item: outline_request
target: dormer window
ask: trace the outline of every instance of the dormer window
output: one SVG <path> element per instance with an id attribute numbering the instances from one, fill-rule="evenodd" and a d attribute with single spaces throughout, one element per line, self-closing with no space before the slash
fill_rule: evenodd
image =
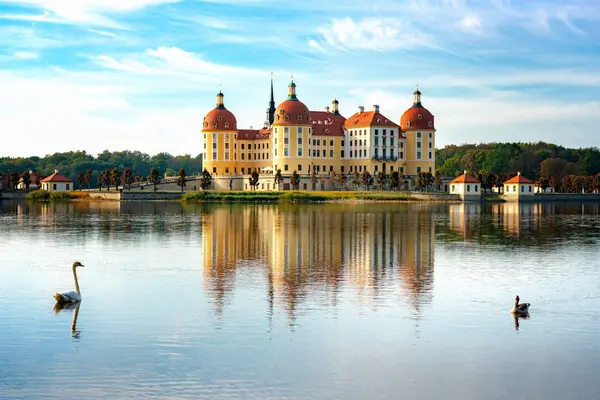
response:
<path id="1" fill-rule="evenodd" d="M 217 121 L 213 122 L 213 128 L 217 128 L 217 122 L 215 122 Z"/>
<path id="2" fill-rule="evenodd" d="M 432 125 L 432 121 L 429 121 L 428 124 L 429 127 L 432 127 L 433 123 Z"/>
<path id="3" fill-rule="evenodd" d="M 420 114 L 418 114 L 418 119 L 421 120 L 422 119 L 422 115 Z"/>
<path id="4" fill-rule="evenodd" d="M 208 123 L 206 122 L 204 122 L 204 127 L 207 128 L 208 127 Z"/>
<path id="5" fill-rule="evenodd" d="M 289 121 L 289 115 L 286 114 L 285 116 L 285 120 L 288 121 Z"/>
<path id="6" fill-rule="evenodd" d="M 385 123 L 387 124 L 389 122 L 386 118 Z"/>
<path id="7" fill-rule="evenodd" d="M 377 120 L 378 125 L 381 121 L 380 119 L 377 119 Z"/>
<path id="8" fill-rule="evenodd" d="M 411 126 L 410 121 L 406 121 L 406 126 L 409 127 Z"/>
<path id="9" fill-rule="evenodd" d="M 284 114 L 284 110 L 282 108 L 280 111 L 280 114 L 284 115 L 282 114 Z"/>
<path id="10" fill-rule="evenodd" d="M 219 116 L 218 119 L 220 121 L 222 121 L 223 118 L 221 117 L 223 116 Z"/>
<path id="11" fill-rule="evenodd" d="M 280 116 L 277 116 L 276 119 L 278 122 L 280 120 Z"/>
<path id="12" fill-rule="evenodd" d="M 298 118 L 298 121 L 302 121 L 302 116 L 300 115 L 296 118 Z"/>
<path id="13" fill-rule="evenodd" d="M 225 128 L 229 128 L 229 124 L 227 121 L 225 124 Z"/>

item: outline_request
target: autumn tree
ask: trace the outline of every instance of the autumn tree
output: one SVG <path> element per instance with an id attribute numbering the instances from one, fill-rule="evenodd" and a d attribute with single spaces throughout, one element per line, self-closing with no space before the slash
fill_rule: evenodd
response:
<path id="1" fill-rule="evenodd" d="M 300 178 L 296 170 L 294 170 L 292 174 L 290 182 L 291 184 L 293 189 L 298 190 L 299 190 Z"/>
<path id="2" fill-rule="evenodd" d="M 129 191 L 131 190 L 131 185 L 134 181 L 134 179 L 131 168 L 125 168 L 123 172 L 122 181 L 122 185 L 124 189 L 126 186 Z"/>
<path id="3" fill-rule="evenodd" d="M 102 177 L 103 175 L 103 183 L 106 188 L 107 186 L 107 190 L 110 191 L 111 183 L 111 170 L 109 169 L 105 169 L 103 172 Z"/>
<path id="4" fill-rule="evenodd" d="M 355 169 L 354 173 L 353 174 L 353 178 L 351 182 L 354 187 L 355 191 L 357 188 L 360 184 L 360 179 L 359 172 Z"/>
<path id="5" fill-rule="evenodd" d="M 90 190 L 92 182 L 92 171 L 89 169 L 87 169 L 85 173 L 85 180 L 88 191 Z"/>
<path id="6" fill-rule="evenodd" d="M 157 185 L 161 182 L 161 178 L 159 173 L 157 169 L 155 168 L 151 168 L 150 173 L 148 177 L 148 181 L 149 183 L 154 185 L 154 191 L 157 191 Z"/>
<path id="7" fill-rule="evenodd" d="M 200 180 L 200 185 L 202 189 L 203 190 L 207 190 L 210 186 L 212 182 L 212 177 L 211 175 L 206 168 L 202 171 L 202 176 Z"/>
<path id="8" fill-rule="evenodd" d="M 364 170 L 361 177 L 361 181 L 364 186 L 368 191 L 373 184 L 373 180 L 374 180 L 370 173 L 366 170 Z"/>
<path id="9" fill-rule="evenodd" d="M 81 191 L 85 184 L 85 175 L 81 172 L 80 171 L 77 175 L 77 179 L 79 186 L 79 191 Z"/>
<path id="10" fill-rule="evenodd" d="M 331 170 L 329 174 L 328 184 L 332 187 L 333 190 L 335 190 L 335 178 L 336 176 L 335 171 Z"/>
<path id="11" fill-rule="evenodd" d="M 21 175 L 21 179 L 24 186 L 26 190 L 30 190 L 29 189 L 31 182 L 31 177 L 30 172 L 29 170 L 25 170 Z"/>
<path id="12" fill-rule="evenodd" d="M 347 177 L 344 173 L 340 173 L 337 177 L 337 180 L 341 188 L 346 189 Z"/>
<path id="13" fill-rule="evenodd" d="M 177 185 L 181 187 L 181 192 L 183 192 L 184 188 L 186 185 L 186 173 L 184 168 L 181 168 L 178 172 L 177 177 L 178 175 L 177 181 Z"/>
<path id="14" fill-rule="evenodd" d="M 121 182 L 121 171 L 117 168 L 116 167 L 111 170 L 110 175 L 110 181 L 111 183 L 115 188 L 117 191 Z"/>
<path id="15" fill-rule="evenodd" d="M 316 173 L 315 169 L 312 169 L 311 174 L 311 178 L 310 178 L 312 186 L 312 189 L 313 191 L 316 190 L 316 185 L 318 181 L 318 176 Z"/>
<path id="16" fill-rule="evenodd" d="M 389 177 L 389 185 L 391 189 L 395 191 L 399 186 L 400 180 L 399 172 L 397 171 L 392 171 Z"/>
<path id="17" fill-rule="evenodd" d="M 249 183 L 253 190 L 256 190 L 256 186 L 258 185 L 259 179 L 259 173 L 255 170 L 254 172 L 253 170 L 249 178 Z"/>
<path id="18" fill-rule="evenodd" d="M 377 184 L 378 185 L 380 190 L 382 191 L 387 179 L 385 172 L 381 171 L 379 171 L 376 176 L 376 180 Z"/>
<path id="19" fill-rule="evenodd" d="M 275 176 L 274 174 L 274 182 L 277 186 L 277 190 L 280 190 L 280 184 L 283 183 L 283 179 L 281 171 L 281 169 L 278 169 L 276 172 Z"/>
<path id="20" fill-rule="evenodd" d="M 440 191 L 443 184 L 443 180 L 441 175 L 439 171 L 436 171 L 435 174 L 435 182 L 436 190 L 439 191 Z"/>

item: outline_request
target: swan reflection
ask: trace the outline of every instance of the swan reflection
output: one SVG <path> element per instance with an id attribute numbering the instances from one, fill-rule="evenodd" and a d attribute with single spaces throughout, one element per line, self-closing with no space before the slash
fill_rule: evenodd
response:
<path id="1" fill-rule="evenodd" d="M 57 302 L 54 307 L 53 311 L 55 316 L 66 310 L 73 310 L 73 316 L 71 326 L 71 338 L 80 338 L 81 332 L 77 327 L 77 321 L 79 314 L 81 302 L 71 303 L 65 303 Z"/>

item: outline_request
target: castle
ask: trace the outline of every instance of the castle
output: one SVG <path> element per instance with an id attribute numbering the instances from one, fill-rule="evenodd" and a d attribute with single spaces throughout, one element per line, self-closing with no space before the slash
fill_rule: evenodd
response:
<path id="1" fill-rule="evenodd" d="M 420 172 L 435 173 L 435 133 L 434 117 L 422 104 L 420 90 L 415 90 L 413 105 L 403 113 L 399 125 L 383 115 L 377 105 L 367 112 L 362 105 L 349 119 L 341 115 L 337 98 L 323 111 L 311 111 L 297 96 L 295 83 L 292 79 L 288 86 L 288 98 L 275 108 L 273 82 L 271 78 L 271 99 L 263 129 L 239 129 L 235 115 L 225 107 L 224 96 L 221 90 L 217 95 L 216 107 L 205 116 L 203 123 L 203 160 L 205 169 L 215 177 L 228 180 L 230 188 L 234 178 L 245 177 L 255 171 L 262 175 L 271 175 L 280 170 L 285 182 L 295 171 L 301 178 L 303 189 L 311 187 L 307 183 L 312 171 L 321 176 L 328 176 L 332 173 L 345 175 L 366 171 L 374 175 L 381 171 L 389 174 L 396 170 L 406 181 Z M 236 179 L 236 189 L 248 189 L 246 181 Z M 270 180 L 256 189 L 270 190 L 274 186 Z"/>

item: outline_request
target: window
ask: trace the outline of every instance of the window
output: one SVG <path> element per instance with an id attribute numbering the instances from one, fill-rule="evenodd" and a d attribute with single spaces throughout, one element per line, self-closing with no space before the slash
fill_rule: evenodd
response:
<path id="1" fill-rule="evenodd" d="M 284 138 L 284 143 L 285 145 L 289 144 L 289 138 L 287 137 Z"/>
<path id="2" fill-rule="evenodd" d="M 390 139 L 390 145 L 393 146 L 394 146 L 394 139 L 392 136 Z"/>
<path id="3" fill-rule="evenodd" d="M 286 165 L 288 164 L 284 165 L 284 171 L 288 171 L 288 165 Z"/>
<path id="4" fill-rule="evenodd" d="M 333 158 L 334 156 L 334 150 L 330 150 L 330 158 Z"/>
<path id="5" fill-rule="evenodd" d="M 433 123 L 432 125 L 432 121 L 429 121 L 428 123 L 428 127 L 432 127 Z"/>
<path id="6" fill-rule="evenodd" d="M 213 153 L 212 159 L 215 160 L 217 159 L 217 154 L 218 153 L 214 152 Z"/>
<path id="7" fill-rule="evenodd" d="M 248 158 L 247 156 L 248 160 L 249 160 L 253 159 L 252 158 L 250 151 L 248 154 Z"/>
<path id="8" fill-rule="evenodd" d="M 421 152 L 417 152 L 417 158 L 419 161 L 422 157 L 421 156 Z"/>
<path id="9" fill-rule="evenodd" d="M 521 185 L 521 192 L 524 192 L 524 185 Z"/>
<path id="10" fill-rule="evenodd" d="M 530 185 L 528 185 L 528 191 L 531 192 L 532 192 L 532 186 Z"/>
<path id="11" fill-rule="evenodd" d="M 345 155 L 344 152 L 345 154 L 344 150 L 341 150 L 341 158 L 344 158 L 345 156 Z"/>
<path id="12" fill-rule="evenodd" d="M 298 134 L 303 134 L 303 128 L 302 127 L 298 127 Z"/>
<path id="13" fill-rule="evenodd" d="M 302 164 L 298 164 L 298 171 L 302 171 Z"/>
<path id="14" fill-rule="evenodd" d="M 215 142 L 213 142 L 213 146 L 212 147 L 213 149 L 217 149 L 217 143 Z"/>
<path id="15" fill-rule="evenodd" d="M 400 154 L 399 158 L 402 159 L 404 158 L 404 156 L 403 152 L 400 152 Z"/>
<path id="16" fill-rule="evenodd" d="M 375 152 L 374 155 L 375 153 L 375 158 L 379 157 L 378 156 L 378 148 L 375 148 Z"/>
<path id="17" fill-rule="evenodd" d="M 384 128 L 382 133 L 384 137 L 385 135 L 386 137 L 387 132 L 386 128 L 385 130 Z"/>
<path id="18" fill-rule="evenodd" d="M 378 168 L 377 164 L 374 168 L 374 171 L 377 172 L 378 172 Z"/>
<path id="19" fill-rule="evenodd" d="M 286 148 L 284 148 L 284 157 L 288 157 L 289 155 L 289 150 L 286 146 Z"/>
<path id="20" fill-rule="evenodd" d="M 474 185 L 474 191 L 477 192 L 478 190 L 478 185 Z"/>
<path id="21" fill-rule="evenodd" d="M 229 142 L 225 142 L 225 149 L 228 150 L 229 148 Z"/>
<path id="22" fill-rule="evenodd" d="M 225 152 L 224 155 L 225 159 L 224 157 L 225 160 L 229 160 L 229 152 Z"/>
<path id="23" fill-rule="evenodd" d="M 285 120 L 288 121 L 289 121 L 289 115 L 285 115 Z M 285 128 L 283 129 L 288 129 L 286 128 Z"/>
<path id="24" fill-rule="evenodd" d="M 302 121 L 302 117 L 300 114 L 297 118 L 298 121 Z"/>
<path id="25" fill-rule="evenodd" d="M 254 150 L 258 149 L 257 148 L 257 144 L 255 142 L 254 146 Z"/>
<path id="26" fill-rule="evenodd" d="M 374 135 L 377 136 L 378 136 L 379 132 L 378 128 L 377 130 L 376 128 L 375 131 Z"/>
<path id="27" fill-rule="evenodd" d="M 274 138 L 274 144 L 277 145 L 278 141 L 278 139 L 276 138 Z"/>
<path id="28" fill-rule="evenodd" d="M 303 155 L 303 151 L 302 147 L 299 147 L 297 150 L 297 155 L 298 157 L 302 157 Z"/>
<path id="29" fill-rule="evenodd" d="M 375 136 L 374 143 L 376 146 L 379 145 L 379 139 L 380 138 L 376 137 Z"/>
<path id="30" fill-rule="evenodd" d="M 456 191 L 456 189 L 455 185 L 452 185 L 451 187 L 451 191 L 454 192 Z"/>
<path id="31" fill-rule="evenodd" d="M 345 142 L 343 139 L 341 142 L 341 146 L 344 147 L 345 143 Z"/>
<path id="32" fill-rule="evenodd" d="M 429 132 L 428 135 L 429 139 L 433 138 L 432 137 L 432 132 Z"/>
<path id="33" fill-rule="evenodd" d="M 428 154 L 430 160 L 431 158 L 432 160 L 432 154 L 431 150 Z"/>
<path id="34" fill-rule="evenodd" d="M 470 192 L 471 190 L 471 185 L 469 184 L 467 184 L 467 192 Z"/>
<path id="35" fill-rule="evenodd" d="M 203 159 L 206 160 L 206 153 L 203 153 Z"/>
<path id="36" fill-rule="evenodd" d="M 229 169 L 227 166 L 225 169 L 225 173 L 228 174 L 229 173 Z"/>
<path id="37" fill-rule="evenodd" d="M 386 146 L 387 145 L 386 140 L 387 142 L 387 138 L 384 137 L 383 140 L 383 145 Z"/>
<path id="38" fill-rule="evenodd" d="M 387 153 L 386 149 L 381 150 L 383 151 L 383 157 L 385 158 L 386 157 L 386 153 Z"/>
<path id="39" fill-rule="evenodd" d="M 213 173 L 217 174 L 216 173 L 217 171 L 216 167 L 213 167 Z"/>
<path id="40" fill-rule="evenodd" d="M 334 166 L 330 165 L 330 169 L 329 170 L 330 172 L 333 171 L 333 167 Z"/>
<path id="41" fill-rule="evenodd" d="M 288 127 L 284 127 L 284 134 L 288 134 L 289 132 L 289 128 Z"/>
<path id="42" fill-rule="evenodd" d="M 204 149 L 206 149 L 206 143 L 204 143 L 203 146 Z"/>
<path id="43" fill-rule="evenodd" d="M 300 136 L 297 140 L 298 144 L 301 145 L 302 145 L 302 139 Z"/>
<path id="44" fill-rule="evenodd" d="M 241 160 L 245 160 L 245 153 L 241 153 Z"/>
<path id="45" fill-rule="evenodd" d="M 70 190 L 70 184 L 67 183 L 66 185 L 66 189 L 67 191 Z"/>
<path id="46" fill-rule="evenodd" d="M 417 173 L 421 172 L 421 167 L 417 167 Z"/>
<path id="47" fill-rule="evenodd" d="M 400 148 L 403 149 L 404 147 L 404 142 L 402 141 L 398 142 L 400 143 Z"/>
<path id="48" fill-rule="evenodd" d="M 406 121 L 406 126 L 409 127 L 411 126 L 410 121 Z"/>
<path id="49" fill-rule="evenodd" d="M 419 138 L 420 140 L 421 136 L 421 132 L 417 132 L 417 138 Z"/>
<path id="50" fill-rule="evenodd" d="M 429 167 L 429 172 L 432 173 L 432 167 Z"/>
<path id="51" fill-rule="evenodd" d="M 244 175 L 245 173 L 245 168 L 241 168 L 241 174 Z"/>
<path id="52" fill-rule="evenodd" d="M 341 173 L 344 173 L 344 166 L 341 166 Z"/>
<path id="53" fill-rule="evenodd" d="M 330 146 L 334 146 L 333 140 L 330 140 Z"/>
<path id="54" fill-rule="evenodd" d="M 418 114 L 418 119 L 421 120 L 422 119 L 422 115 L 420 114 Z"/>
<path id="55" fill-rule="evenodd" d="M 421 142 L 419 142 L 421 141 L 417 142 L 417 148 L 421 148 Z"/>

